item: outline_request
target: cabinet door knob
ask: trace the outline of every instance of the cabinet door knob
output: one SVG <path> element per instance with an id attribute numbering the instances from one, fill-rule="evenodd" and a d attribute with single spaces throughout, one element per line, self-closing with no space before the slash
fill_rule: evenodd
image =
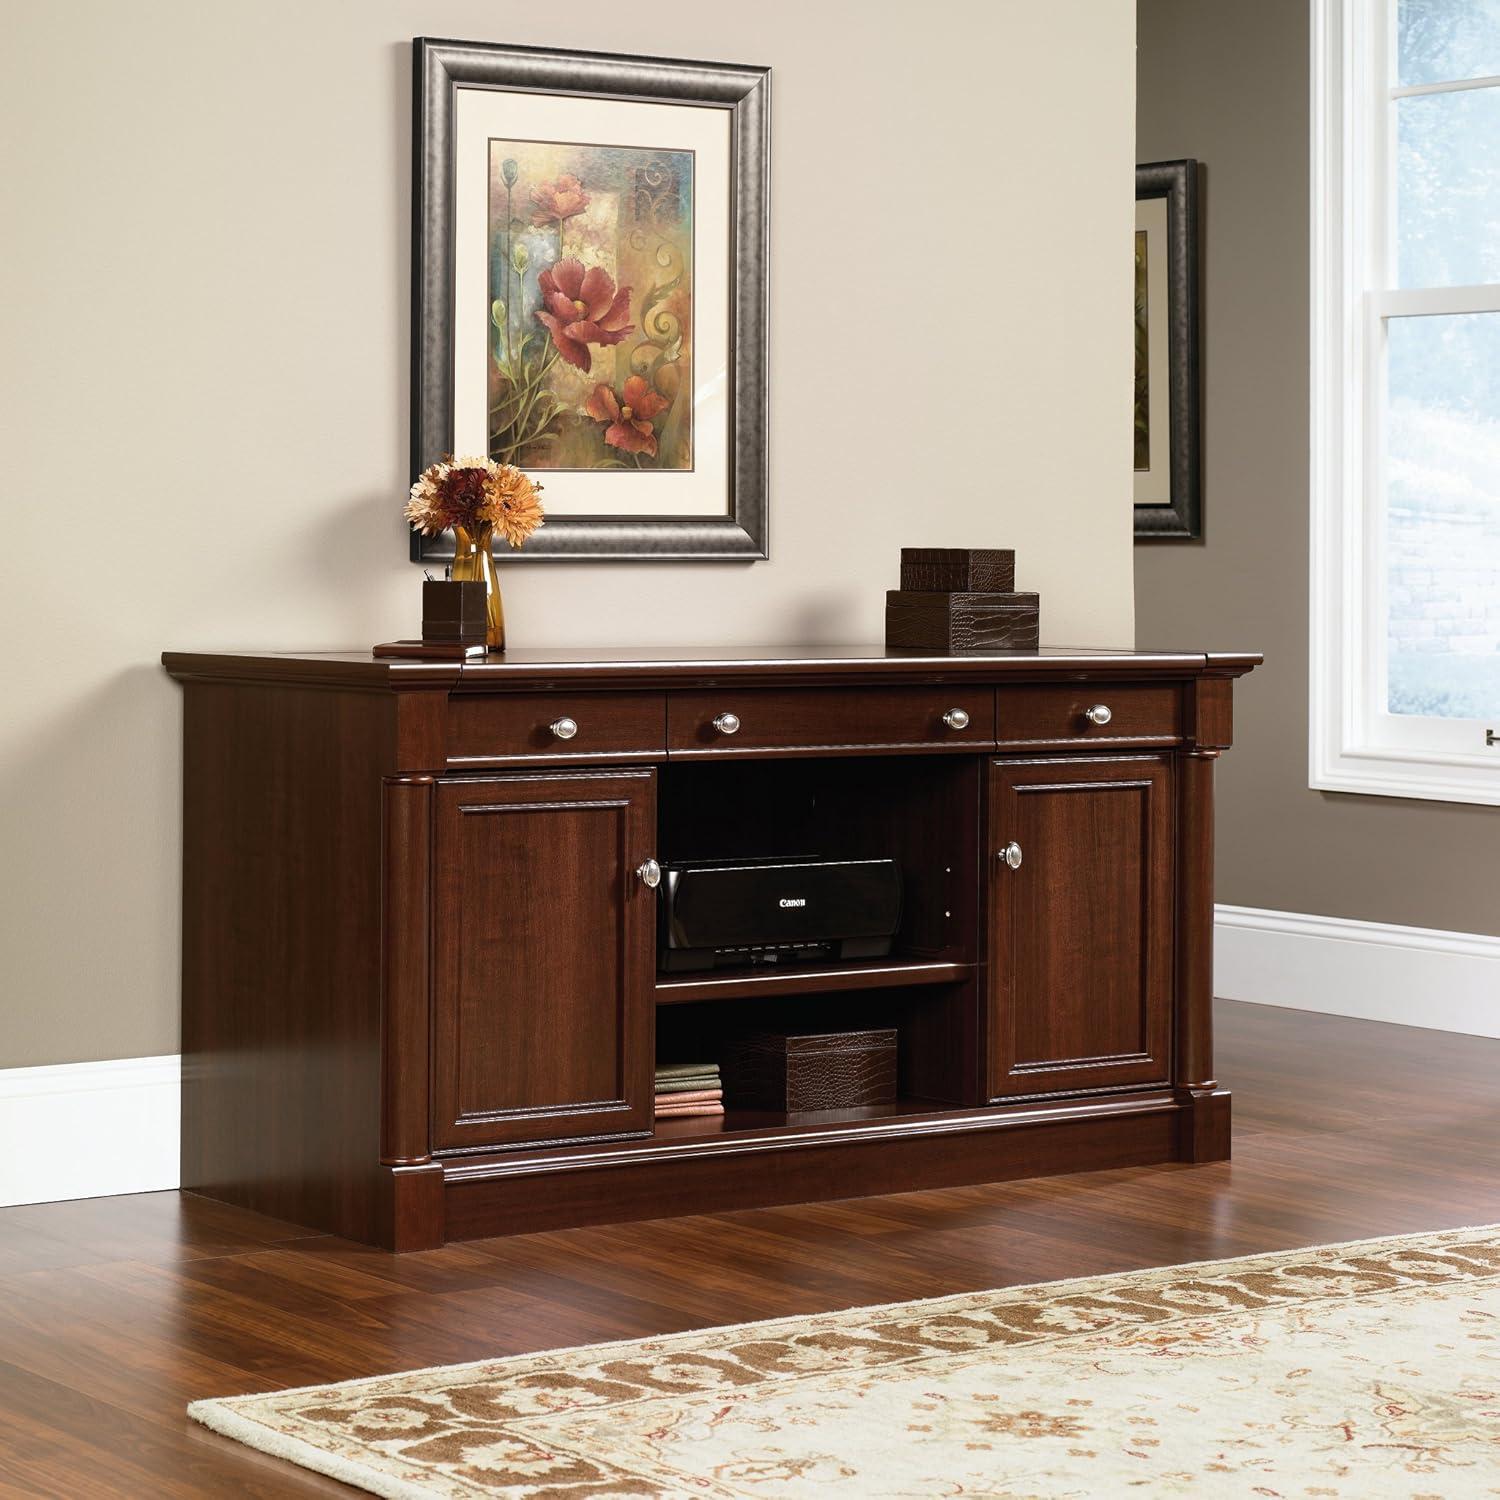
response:
<path id="1" fill-rule="evenodd" d="M 1094 725 L 1103 726 L 1108 724 L 1113 717 L 1111 708 L 1105 704 L 1095 704 L 1084 711 L 1084 718 Z"/>
<path id="2" fill-rule="evenodd" d="M 577 735 L 579 726 L 572 717 L 562 717 L 552 722 L 550 726 L 551 733 L 559 740 L 569 740 Z"/>
<path id="3" fill-rule="evenodd" d="M 735 713 L 726 711 L 719 714 L 713 720 L 713 727 L 720 733 L 726 735 L 732 735 L 738 732 L 741 726 L 741 720 Z"/>
<path id="4" fill-rule="evenodd" d="M 961 730 L 967 728 L 971 721 L 969 713 L 964 708 L 956 707 L 950 709 L 943 714 L 943 721 L 950 729 Z"/>
<path id="5" fill-rule="evenodd" d="M 652 890 L 659 886 L 662 872 L 659 863 L 653 858 L 648 858 L 638 867 L 635 872 L 644 885 Z"/>
<path id="6" fill-rule="evenodd" d="M 997 852 L 997 858 L 1012 870 L 1017 869 L 1023 864 L 1023 850 L 1017 841 L 1010 841 Z"/>

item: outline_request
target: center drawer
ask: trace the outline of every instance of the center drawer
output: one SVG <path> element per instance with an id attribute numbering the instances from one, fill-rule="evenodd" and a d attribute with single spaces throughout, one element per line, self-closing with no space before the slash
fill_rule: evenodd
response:
<path id="1" fill-rule="evenodd" d="M 848 749 L 965 751 L 994 744 L 994 690 L 986 687 L 923 688 L 747 690 L 730 687 L 716 692 L 669 692 L 667 710 L 667 741 L 669 757 L 742 755 L 766 752 L 815 754 Z"/>

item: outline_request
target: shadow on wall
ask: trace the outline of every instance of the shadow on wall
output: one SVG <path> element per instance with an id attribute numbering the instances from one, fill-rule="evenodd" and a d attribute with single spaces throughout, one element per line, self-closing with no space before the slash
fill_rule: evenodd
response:
<path id="1" fill-rule="evenodd" d="M 827 585 L 818 595 L 804 598 L 785 616 L 786 631 L 767 632 L 766 640 L 775 640 L 784 645 L 837 641 L 853 641 L 859 634 L 857 627 L 862 597 L 858 590 L 848 589 L 839 590 Z"/>
<path id="2" fill-rule="evenodd" d="M 0 1033 L 0 1067 L 176 1052 L 178 1045 L 176 973 L 179 925 L 180 709 L 177 690 L 154 663 L 115 674 L 75 698 L 65 712 L 11 739 L 0 763 L 0 846 L 11 852 L 0 878 L 0 906 L 4 909 L 7 1007 Z M 60 1035 L 50 1009 L 65 996 L 71 1009 L 68 1031 Z"/>
<path id="3" fill-rule="evenodd" d="M 406 561 L 407 525 L 399 516 L 406 497 L 404 489 L 394 493 L 376 492 L 314 514 L 300 536 L 293 534 L 287 540 L 288 569 L 299 569 L 305 576 L 305 585 L 332 594 L 353 604 L 369 594 L 372 580 L 387 576 L 407 585 L 409 594 L 421 595 L 417 583 L 423 574 Z"/>

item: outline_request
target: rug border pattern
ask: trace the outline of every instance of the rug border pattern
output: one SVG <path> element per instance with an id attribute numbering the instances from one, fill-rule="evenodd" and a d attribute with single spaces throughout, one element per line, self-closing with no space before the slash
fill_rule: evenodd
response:
<path id="1" fill-rule="evenodd" d="M 1160 1287 L 1201 1278 L 1204 1273 L 1243 1275 L 1337 1261 L 1355 1247 L 1366 1256 L 1399 1253 L 1402 1247 L 1458 1250 L 1470 1239 L 1496 1239 L 1500 1225 L 1474 1225 L 1457 1228 L 1351 1240 L 1050 1281 L 752 1321 L 400 1371 L 342 1381 L 194 1401 L 186 1415 L 224 1437 L 391 1500 L 419 1500 L 434 1493 L 428 1484 L 348 1458 L 255 1418 L 249 1410 L 302 1397 L 346 1398 L 367 1387 L 441 1374 L 456 1385 L 466 1373 L 482 1371 L 486 1383 L 625 1352 L 656 1356 L 693 1345 L 722 1345 L 731 1336 L 753 1331 L 767 1340 L 853 1324 L 865 1329 L 885 1317 L 941 1317 L 966 1309 L 1083 1296 L 1106 1290 L 1116 1294 L 1131 1287 Z M 1362 1294 L 1343 1286 L 1266 1298 L 1264 1306 L 1346 1300 Z M 1413 1290 L 1489 1280 L 1500 1274 L 1454 1267 L 1448 1277 L 1411 1284 Z M 914 1363 L 944 1353 L 931 1349 L 870 1361 L 863 1372 Z M 1154 1326 L 1224 1315 L 1228 1311 L 1186 1307 L 1173 1315 L 1153 1318 Z M 1061 1329 L 1016 1341 L 1028 1347 L 1076 1335 Z M 652 1478 L 620 1465 L 589 1457 L 623 1480 Z M 433 1470 L 381 1451 L 383 1464 L 406 1464 L 417 1476 L 433 1477 Z M 595 1411 L 657 1398 L 661 1391 L 604 1401 Z M 738 1493 L 697 1479 L 692 1490 L 701 1495 Z M 801 1374 L 778 1372 L 777 1383 L 838 1373 L 814 1371 Z"/>

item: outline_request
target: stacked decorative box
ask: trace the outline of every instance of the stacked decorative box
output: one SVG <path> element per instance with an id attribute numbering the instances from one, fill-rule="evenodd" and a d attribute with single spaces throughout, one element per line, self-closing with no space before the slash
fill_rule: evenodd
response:
<path id="1" fill-rule="evenodd" d="M 1014 591 L 1015 555 L 1012 549 L 902 548 L 900 589 L 887 591 L 886 640 L 887 649 L 940 652 L 946 654 L 1008 650 L 1035 650 L 1039 643 L 1039 595 Z"/>

